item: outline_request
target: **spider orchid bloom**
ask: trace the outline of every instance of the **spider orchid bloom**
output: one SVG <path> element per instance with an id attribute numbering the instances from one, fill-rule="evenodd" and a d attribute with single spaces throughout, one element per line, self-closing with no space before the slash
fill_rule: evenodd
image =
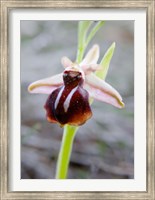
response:
<path id="1" fill-rule="evenodd" d="M 99 56 L 99 45 L 94 45 L 88 52 L 83 60 L 80 64 L 74 63 L 66 57 L 62 58 L 61 62 L 65 69 L 63 73 L 58 74 L 54 76 L 33 82 L 28 88 L 29 93 L 35 93 L 50 94 L 46 102 L 44 107 L 47 113 L 47 121 L 54 123 L 58 123 L 62 126 L 66 124 L 77 126 L 84 124 L 92 115 L 89 100 L 90 97 L 97 100 L 105 102 L 114 106 L 120 108 L 124 107 L 120 94 L 111 86 L 103 80 L 97 77 L 94 72 L 102 68 L 97 63 Z"/>

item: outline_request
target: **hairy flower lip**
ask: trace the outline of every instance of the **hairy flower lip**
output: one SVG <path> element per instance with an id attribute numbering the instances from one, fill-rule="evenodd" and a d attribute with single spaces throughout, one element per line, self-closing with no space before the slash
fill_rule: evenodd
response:
<path id="1" fill-rule="evenodd" d="M 83 78 L 81 72 L 76 70 L 65 70 L 63 74 L 63 80 L 64 84 L 53 91 L 49 96 L 44 107 L 46 110 L 47 115 L 47 119 L 49 122 L 58 123 L 63 125 L 68 124 L 75 126 L 79 126 L 85 123 L 92 115 L 91 109 L 89 103 L 89 95 L 87 91 L 83 88 Z"/>
<path id="2" fill-rule="evenodd" d="M 73 126 L 79 126 L 85 123 L 92 115 L 91 109 L 89 103 L 89 95 L 88 93 L 83 87 L 79 85 L 75 87 L 72 87 L 72 84 L 68 86 L 62 86 L 53 91 L 49 96 L 44 107 L 46 110 L 47 115 L 47 119 L 49 122 L 61 124 L 62 126 L 66 124 L 69 124 Z"/>
<path id="3" fill-rule="evenodd" d="M 83 60 L 80 64 L 74 63 L 68 58 L 64 56 L 61 60 L 61 62 L 65 69 L 64 72 L 47 78 L 36 81 L 33 83 L 29 85 L 28 90 L 30 93 L 35 93 L 50 94 L 55 91 L 58 87 L 62 87 L 64 84 L 64 76 L 66 72 L 71 78 L 74 78 L 74 72 L 80 72 L 82 80 L 82 86 L 84 90 L 88 91 L 89 95 L 89 97 L 91 97 L 95 99 L 112 105 L 119 108 L 123 108 L 124 106 L 121 95 L 109 84 L 95 75 L 93 72 L 100 70 L 100 65 L 97 64 L 97 63 L 99 56 L 99 47 L 98 45 L 94 45 L 88 52 Z M 72 77 L 72 73 L 67 73 L 68 72 L 73 72 L 73 77 Z M 48 117 L 49 121 L 53 120 Z M 81 122 L 76 123 L 79 125 L 80 123 Z"/>

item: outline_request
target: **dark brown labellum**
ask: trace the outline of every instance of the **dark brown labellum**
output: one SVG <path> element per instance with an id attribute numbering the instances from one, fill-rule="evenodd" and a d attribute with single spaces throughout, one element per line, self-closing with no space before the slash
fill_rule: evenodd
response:
<path id="1" fill-rule="evenodd" d="M 92 115 L 91 109 L 89 103 L 89 96 L 87 91 L 82 87 L 83 79 L 81 73 L 76 71 L 77 72 L 71 71 L 66 71 L 68 72 L 64 72 L 63 76 L 64 82 L 64 86 L 62 86 L 53 91 L 48 98 L 46 103 L 45 106 L 44 106 L 47 112 L 47 120 L 53 123 L 59 123 L 62 125 L 68 124 L 72 125 L 77 126 L 84 124 Z"/>

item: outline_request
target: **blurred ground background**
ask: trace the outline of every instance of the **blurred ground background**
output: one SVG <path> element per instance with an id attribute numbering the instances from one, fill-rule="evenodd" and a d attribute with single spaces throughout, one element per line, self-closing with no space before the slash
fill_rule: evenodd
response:
<path id="1" fill-rule="evenodd" d="M 100 61 L 110 45 L 115 41 L 116 47 L 111 63 L 106 81 L 116 88 L 122 96 L 126 106 L 121 110 L 100 102 L 94 101 L 92 106 L 93 116 L 87 123 L 80 128 L 75 137 L 69 170 L 68 178 L 73 179 L 123 179 L 134 178 L 134 25 L 133 21 L 107 21 L 101 29 L 96 35 L 88 48 L 97 43 L 100 45 L 101 53 Z M 77 43 L 77 31 L 78 21 L 21 21 L 21 179 L 54 179 L 56 163 L 61 143 L 63 129 L 55 124 L 51 124 L 46 121 L 45 112 L 43 107 L 48 95 L 30 94 L 26 91 L 28 86 L 31 82 L 62 72 L 63 68 L 60 62 L 62 56 L 67 56 L 73 61 L 75 60 Z"/>

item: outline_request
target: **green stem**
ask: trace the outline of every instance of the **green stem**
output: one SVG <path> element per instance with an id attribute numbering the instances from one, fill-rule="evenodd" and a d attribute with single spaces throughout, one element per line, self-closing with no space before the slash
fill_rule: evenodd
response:
<path id="1" fill-rule="evenodd" d="M 71 125 L 66 125 L 64 128 L 64 130 L 62 142 L 60 151 L 57 164 L 56 179 L 65 179 L 67 177 L 68 169 L 69 162 L 72 150 L 72 147 L 75 134 L 78 129 L 78 127 L 70 126 Z"/>

